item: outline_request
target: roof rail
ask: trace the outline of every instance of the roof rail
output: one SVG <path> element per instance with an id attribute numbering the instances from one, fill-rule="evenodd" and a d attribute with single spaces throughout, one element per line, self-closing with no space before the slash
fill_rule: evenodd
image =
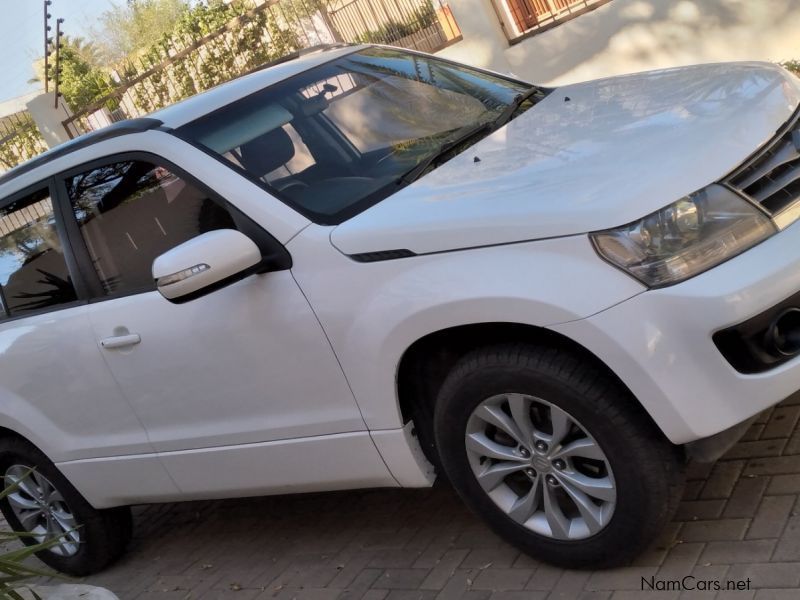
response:
<path id="1" fill-rule="evenodd" d="M 134 133 L 138 133 L 154 129 L 163 125 L 162 121 L 152 118 L 135 118 L 114 123 L 98 130 L 87 133 L 53 148 L 13 168 L 0 176 L 0 185 L 7 183 L 17 177 L 33 170 L 56 159 L 105 140 Z"/>
<path id="2" fill-rule="evenodd" d="M 302 49 L 298 51 L 299 56 L 303 56 L 310 54 L 342 48 L 359 46 L 359 44 L 343 42 L 336 43 L 329 43 L 319 44 Z"/>

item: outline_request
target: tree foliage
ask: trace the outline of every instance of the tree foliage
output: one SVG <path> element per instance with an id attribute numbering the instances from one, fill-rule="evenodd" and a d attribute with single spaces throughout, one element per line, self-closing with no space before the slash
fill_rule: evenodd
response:
<path id="1" fill-rule="evenodd" d="M 61 45 L 62 49 L 67 48 L 72 60 L 76 58 L 90 67 L 100 69 L 103 64 L 102 50 L 93 42 L 85 40 L 83 37 L 74 37 L 63 35 Z M 40 57 L 34 60 L 33 67 L 35 77 L 30 80 L 29 83 L 39 82 L 40 83 L 44 81 L 44 59 Z M 50 59 L 50 68 L 54 68 L 55 56 L 53 53 Z"/>
<path id="2" fill-rule="evenodd" d="M 59 90 L 70 107 L 83 107 L 93 102 L 113 89 L 113 83 L 108 72 L 103 66 L 102 54 L 98 47 L 92 42 L 88 42 L 80 37 L 63 36 L 59 53 L 59 66 L 60 70 L 59 85 Z M 43 82 L 44 78 L 44 58 L 39 58 L 34 63 L 35 81 Z M 52 70 L 55 66 L 55 55 L 51 55 L 50 64 Z M 51 87 L 53 81 L 51 77 Z"/>
<path id="3" fill-rule="evenodd" d="M 357 37 L 356 41 L 362 43 L 377 43 L 384 44 L 398 41 L 404 37 L 409 36 L 421 30 L 432 26 L 438 22 L 435 10 L 432 4 L 426 3 L 413 10 L 412 14 L 405 20 L 398 20 L 394 18 L 390 18 L 376 30 L 370 30 L 363 33 Z"/>
<path id="4" fill-rule="evenodd" d="M 112 4 L 110 9 L 104 12 L 100 18 L 100 29 L 93 33 L 101 45 L 104 58 L 110 63 L 116 63 L 126 58 L 137 56 L 156 44 L 172 31 L 177 21 L 186 15 L 190 8 L 187 0 L 127 0 L 126 4 Z"/>
<path id="5" fill-rule="evenodd" d="M 47 147 L 38 129 L 32 121 L 29 121 L 23 125 L 18 127 L 15 133 L 9 136 L 1 136 L 5 141 L 0 144 L 0 171 L 8 169 L 45 151 Z"/>
<path id="6" fill-rule="evenodd" d="M 259 65 L 298 49 L 301 45 L 295 32 L 279 25 L 270 10 L 249 11 L 255 4 L 241 0 L 226 2 L 219 0 L 205 0 L 194 4 L 175 22 L 171 30 L 163 35 L 158 42 L 144 51 L 134 60 L 128 60 L 122 69 L 125 78 L 130 79 L 138 73 L 153 71 L 143 80 L 138 82 L 126 92 L 138 109 L 145 112 L 157 109 L 235 77 Z M 235 27 L 227 31 L 226 26 L 234 23 Z"/>

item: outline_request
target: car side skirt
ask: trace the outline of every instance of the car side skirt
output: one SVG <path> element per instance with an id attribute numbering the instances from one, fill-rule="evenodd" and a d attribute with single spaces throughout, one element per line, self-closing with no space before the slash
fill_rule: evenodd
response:
<path id="1" fill-rule="evenodd" d="M 399 487 L 381 457 L 367 431 L 239 445 L 168 452 L 156 454 L 89 459 L 57 463 L 58 467 L 96 509 L 133 504 L 270 495 L 379 487 Z"/>

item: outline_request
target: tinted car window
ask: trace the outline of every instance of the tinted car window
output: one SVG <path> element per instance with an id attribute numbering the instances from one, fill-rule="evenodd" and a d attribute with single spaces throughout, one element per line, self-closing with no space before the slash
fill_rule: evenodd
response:
<path id="1" fill-rule="evenodd" d="M 49 192 L 46 188 L 18 200 L 0 210 L 0 316 L 5 317 L 15 316 L 73 302 L 77 297 L 68 269 L 57 231 Z"/>
<path id="2" fill-rule="evenodd" d="M 243 172 L 300 212 L 319 223 L 336 223 L 399 190 L 402 176 L 472 128 L 495 121 L 529 86 L 465 67 L 395 49 L 369 48 L 331 61 L 252 94 L 178 129 L 178 135 L 201 147 Z"/>
<path id="3" fill-rule="evenodd" d="M 162 253 L 203 233 L 222 228 L 237 228 L 229 212 L 206 192 L 164 167 L 146 161 L 132 160 L 105 165 L 68 178 L 66 182 L 70 200 L 93 265 L 107 296 L 155 290 L 151 272 L 152 262 Z"/>

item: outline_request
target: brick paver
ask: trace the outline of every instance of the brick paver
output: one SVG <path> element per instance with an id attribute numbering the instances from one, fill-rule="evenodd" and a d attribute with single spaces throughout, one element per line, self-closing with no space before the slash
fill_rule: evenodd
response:
<path id="1" fill-rule="evenodd" d="M 428 490 L 375 490 L 149 506 L 135 509 L 136 532 L 130 550 L 120 563 L 86 581 L 113 589 L 123 600 L 222 599 L 372 600 L 435 599 L 496 600 L 670 598 L 764 599 L 800 597 L 800 394 L 764 414 L 732 451 L 714 466 L 692 465 L 684 500 L 675 519 L 650 550 L 628 567 L 604 571 L 568 571 L 537 562 L 504 543 L 467 511 L 445 483 Z M 699 580 L 752 579 L 751 591 L 642 591 L 642 577 L 673 581 L 690 575 Z"/>

